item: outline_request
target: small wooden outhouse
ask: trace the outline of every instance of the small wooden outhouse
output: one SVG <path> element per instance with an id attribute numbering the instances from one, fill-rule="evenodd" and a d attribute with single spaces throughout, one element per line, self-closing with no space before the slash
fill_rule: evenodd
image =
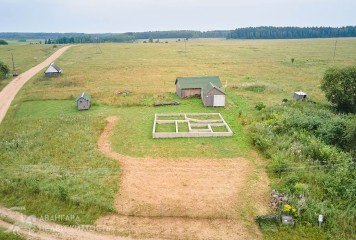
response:
<path id="1" fill-rule="evenodd" d="M 90 107 L 91 103 L 91 99 L 90 95 L 84 92 L 79 96 L 78 96 L 76 100 L 77 104 L 77 109 L 80 110 L 88 110 Z"/>

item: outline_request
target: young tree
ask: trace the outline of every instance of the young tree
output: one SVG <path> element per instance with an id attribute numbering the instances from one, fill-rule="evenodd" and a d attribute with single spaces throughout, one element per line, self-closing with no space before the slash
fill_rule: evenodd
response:
<path id="1" fill-rule="evenodd" d="M 335 105 L 338 110 L 343 112 L 350 113 L 356 113 L 356 67 L 347 67 L 345 68 L 331 68 L 326 71 L 322 80 L 321 84 L 321 88 L 325 93 L 326 98 L 333 104 Z"/>
<path id="2" fill-rule="evenodd" d="M 8 72 L 10 71 L 8 66 L 2 62 L 0 62 L 0 79 L 2 79 L 6 77 L 6 74 L 10 73 Z"/>

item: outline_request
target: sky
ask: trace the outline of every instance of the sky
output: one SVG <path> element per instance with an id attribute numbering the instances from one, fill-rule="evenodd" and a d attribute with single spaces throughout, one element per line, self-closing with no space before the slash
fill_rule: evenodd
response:
<path id="1" fill-rule="evenodd" d="M 198 30 L 202 31 L 215 30 L 229 30 L 243 27 L 266 26 L 296 26 L 300 27 L 323 26 L 329 26 L 336 27 L 356 25 L 356 0 L 223 0 L 0 0 L 0 32 L 64 32 L 99 33 L 114 33 L 173 30 Z"/>

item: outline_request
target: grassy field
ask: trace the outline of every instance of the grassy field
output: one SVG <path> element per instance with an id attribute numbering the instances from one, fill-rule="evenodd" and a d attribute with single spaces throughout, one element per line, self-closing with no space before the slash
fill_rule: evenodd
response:
<path id="1" fill-rule="evenodd" d="M 0 203 L 9 206 L 25 206 L 27 214 L 77 214 L 81 223 L 92 223 L 102 214 L 113 211 L 113 201 L 120 169 L 116 162 L 103 156 L 97 149 L 96 144 L 99 134 L 105 125 L 104 118 L 114 115 L 119 117 L 118 124 L 112 137 L 113 149 L 125 155 L 141 157 L 146 156 L 167 158 L 192 157 L 196 158 L 235 157 L 244 157 L 254 161 L 251 152 L 252 148 L 244 127 L 256 114 L 255 105 L 259 102 L 269 105 L 280 103 L 284 98 L 291 99 L 293 92 L 299 89 L 307 92 L 312 100 L 327 103 L 319 87 L 319 83 L 323 73 L 329 67 L 356 64 L 356 39 L 338 39 L 335 59 L 333 59 L 335 39 L 283 40 L 262 40 L 248 41 L 226 40 L 189 40 L 185 51 L 184 43 L 154 44 L 133 43 L 127 44 L 101 44 L 102 54 L 97 54 L 94 45 L 76 45 L 66 52 L 55 62 L 62 68 L 63 75 L 58 78 L 45 79 L 42 72 L 27 83 L 17 96 L 0 129 L 0 163 Z M 174 139 L 151 139 L 154 113 L 191 113 L 195 112 L 220 112 L 235 134 L 230 138 Z M 153 107 L 154 101 L 166 101 L 176 99 L 174 81 L 177 76 L 197 76 L 202 75 L 219 75 L 228 95 L 226 108 L 205 108 L 199 99 L 186 99 L 178 106 Z M 10 47 L 27 57 L 20 69 L 25 69 L 36 64 L 54 50 L 44 45 L 9 46 L 0 47 L 0 51 L 11 53 Z M 93 99 L 93 106 L 90 111 L 76 112 L 74 98 L 84 91 L 89 92 Z M 33 48 L 45 54 L 34 57 Z M 127 89 L 129 94 L 116 94 Z M 31 52 L 21 52 L 22 47 Z"/>
<path id="2" fill-rule="evenodd" d="M 8 233 L 7 230 L 6 230 L 2 228 L 0 228 L 0 239 L 13 240 L 24 240 L 26 239 L 16 234 L 12 233 Z"/>
<path id="3" fill-rule="evenodd" d="M 53 48 L 53 45 L 31 45 L 28 43 L 10 41 L 8 45 L 0 45 L 0 61 L 8 65 L 10 69 L 12 74 L 12 66 L 13 68 L 11 53 L 14 57 L 15 67 L 18 74 L 22 73 L 41 62 L 49 56 L 59 48 Z M 13 78 L 9 77 L 8 79 L 0 80 L 0 90 L 8 84 Z"/>

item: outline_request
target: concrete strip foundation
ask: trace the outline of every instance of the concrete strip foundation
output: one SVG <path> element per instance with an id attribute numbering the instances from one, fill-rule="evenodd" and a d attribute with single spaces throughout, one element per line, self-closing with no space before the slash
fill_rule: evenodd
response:
<path id="1" fill-rule="evenodd" d="M 175 114 L 155 114 L 155 116 L 152 134 L 152 138 L 174 138 L 197 137 L 219 137 L 232 136 L 233 132 L 223 118 L 220 113 L 196 113 L 186 114 L 179 113 Z M 156 132 L 157 126 L 157 125 L 161 124 L 175 124 L 175 132 Z M 181 123 L 187 123 L 189 132 L 180 132 L 178 124 Z M 225 127 L 227 131 L 221 132 L 214 131 L 212 127 Z M 202 117 L 210 117 L 214 116 L 217 118 L 209 119 L 196 119 Z M 177 119 L 163 119 L 166 117 L 172 118 L 177 117 Z M 184 116 L 184 120 L 180 119 Z"/>

